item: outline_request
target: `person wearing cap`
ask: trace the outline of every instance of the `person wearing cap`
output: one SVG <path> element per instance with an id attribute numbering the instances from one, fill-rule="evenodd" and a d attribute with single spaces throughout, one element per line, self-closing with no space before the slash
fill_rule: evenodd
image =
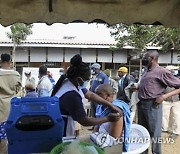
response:
<path id="1" fill-rule="evenodd" d="M 95 64 L 91 65 L 91 69 L 93 70 L 92 73 L 93 71 L 92 75 L 93 73 L 94 77 L 91 81 L 90 84 L 90 91 L 94 92 L 95 94 L 95 90 L 99 85 L 104 84 L 109 84 L 109 79 L 107 75 L 103 72 L 101 70 L 101 65 L 97 63 L 93 63 Z M 95 117 L 96 107 L 96 103 L 92 102 L 91 103 L 91 111 L 92 117 Z"/>
<path id="2" fill-rule="evenodd" d="M 162 153 L 161 148 L 161 143 L 163 142 L 157 142 L 155 141 L 162 140 L 161 136 L 162 130 L 162 102 L 168 98 L 169 97 L 176 95 L 180 93 L 180 79 L 179 79 L 173 75 L 170 71 L 158 65 L 158 60 L 159 54 L 157 50 L 148 50 L 150 51 L 146 52 L 142 60 L 142 64 L 147 68 L 144 72 L 144 73 L 141 77 L 140 82 L 138 88 L 138 94 L 140 101 L 138 104 L 138 123 L 146 128 L 149 132 L 152 139 L 152 146 L 151 146 L 153 154 L 160 154 Z M 167 93 L 164 93 L 167 87 L 174 87 L 175 89 Z M 144 153 L 148 154 L 148 150 Z"/>
<path id="3" fill-rule="evenodd" d="M 21 86 L 20 74 L 16 71 L 11 69 L 10 67 L 11 61 L 11 57 L 9 54 L 5 53 L 3 54 L 1 54 L 1 61 L 0 78 L 0 126 L 2 122 L 6 121 L 7 118 L 10 111 L 10 106 L 11 98 L 17 95 L 20 90 Z M 0 153 L 7 153 L 7 151 L 6 146 L 7 142 L 4 138 L 3 140 L 0 140 Z M 2 134 L 0 131 L 0 138 L 2 139 Z"/>
<path id="4" fill-rule="evenodd" d="M 127 103 L 129 103 L 129 101 L 125 93 L 125 89 L 131 82 L 130 77 L 128 73 L 128 69 L 125 67 L 120 67 L 118 70 L 118 75 L 120 78 L 120 80 L 118 82 L 118 88 L 117 99 L 122 100 Z"/>
<path id="5" fill-rule="evenodd" d="M 173 96 L 168 98 L 163 101 L 163 111 L 162 128 L 164 132 L 166 132 L 170 133 L 170 136 L 168 137 L 175 139 L 179 136 L 180 132 L 180 104 L 179 95 L 175 95 Z M 177 66 L 170 65 L 165 68 L 169 70 L 170 70 L 173 75 L 175 76 L 178 74 L 176 73 L 179 68 L 178 66 Z M 173 88 L 167 87 L 165 91 L 165 93 L 167 93 L 175 89 Z"/>

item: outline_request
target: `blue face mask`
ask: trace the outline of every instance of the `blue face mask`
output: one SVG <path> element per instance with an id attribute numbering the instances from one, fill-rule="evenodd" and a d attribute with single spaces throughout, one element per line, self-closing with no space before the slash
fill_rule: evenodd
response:
<path id="1" fill-rule="evenodd" d="M 87 88 L 88 82 L 89 81 L 85 81 L 82 86 L 78 86 L 81 88 L 79 89 Z"/>

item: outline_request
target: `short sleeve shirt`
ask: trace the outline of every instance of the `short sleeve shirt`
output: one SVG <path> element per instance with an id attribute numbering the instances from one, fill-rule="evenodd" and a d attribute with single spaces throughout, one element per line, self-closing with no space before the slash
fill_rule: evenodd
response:
<path id="1" fill-rule="evenodd" d="M 82 118 L 86 116 L 86 111 L 85 113 L 84 107 L 82 102 L 82 98 L 78 92 L 74 91 L 70 91 L 66 93 L 59 98 L 60 106 L 60 110 L 62 115 L 68 115 L 72 117 L 74 119 L 72 120 L 78 121 Z M 83 93 L 86 93 L 87 91 L 86 89 L 82 89 Z"/>

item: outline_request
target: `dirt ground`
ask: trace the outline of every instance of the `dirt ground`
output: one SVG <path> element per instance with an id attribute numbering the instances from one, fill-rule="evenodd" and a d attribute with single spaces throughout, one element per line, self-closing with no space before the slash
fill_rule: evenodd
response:
<path id="1" fill-rule="evenodd" d="M 162 154 L 180 154 L 180 135 L 174 142 L 176 143 L 166 144 L 162 144 Z M 167 137 L 170 135 L 167 133 L 162 133 L 162 137 Z"/>
<path id="2" fill-rule="evenodd" d="M 180 136 L 173 142 L 175 143 L 168 143 L 170 144 L 164 143 L 162 145 L 162 154 L 180 154 Z M 86 137 L 92 132 L 87 129 L 92 127 L 82 127 L 80 133 L 80 138 L 84 139 Z M 162 133 L 162 137 L 163 139 L 168 138 L 168 136 L 171 134 L 166 133 Z M 150 151 L 149 149 L 149 154 L 152 154 Z"/>

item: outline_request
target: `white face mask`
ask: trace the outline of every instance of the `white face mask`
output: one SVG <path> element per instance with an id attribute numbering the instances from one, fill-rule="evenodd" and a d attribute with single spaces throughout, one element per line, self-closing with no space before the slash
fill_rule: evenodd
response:
<path id="1" fill-rule="evenodd" d="M 174 76 L 177 76 L 178 74 L 178 70 L 175 70 L 173 73 Z"/>
<path id="2" fill-rule="evenodd" d="M 95 75 L 95 71 L 93 70 L 91 70 L 91 74 L 94 75 Z"/>
<path id="3" fill-rule="evenodd" d="M 63 72 L 59 72 L 60 76 L 64 74 Z"/>

